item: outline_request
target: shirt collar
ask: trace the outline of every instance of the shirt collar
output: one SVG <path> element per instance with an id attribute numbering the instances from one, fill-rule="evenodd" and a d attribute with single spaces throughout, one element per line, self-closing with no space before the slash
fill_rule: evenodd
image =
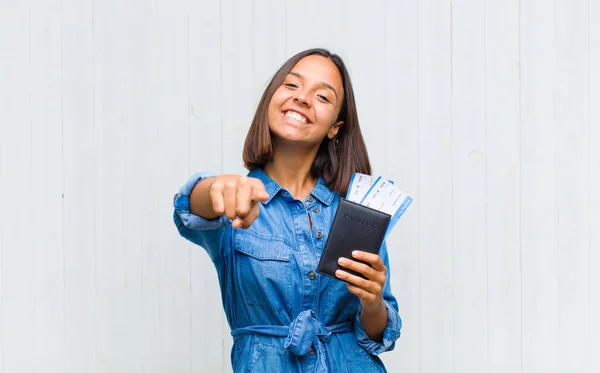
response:
<path id="1" fill-rule="evenodd" d="M 318 181 L 315 187 L 311 193 L 317 199 L 324 204 L 328 206 L 331 204 L 335 197 L 335 193 L 327 186 L 323 177 L 319 177 Z"/>
<path id="2" fill-rule="evenodd" d="M 266 206 L 282 189 L 280 185 L 269 177 L 262 169 L 256 169 L 249 172 L 247 176 L 259 179 L 264 184 L 266 192 L 269 196 L 268 200 L 261 202 Z M 319 177 L 316 185 L 310 194 L 324 204 L 328 206 L 331 204 L 335 197 L 335 192 L 331 191 L 322 177 Z"/>

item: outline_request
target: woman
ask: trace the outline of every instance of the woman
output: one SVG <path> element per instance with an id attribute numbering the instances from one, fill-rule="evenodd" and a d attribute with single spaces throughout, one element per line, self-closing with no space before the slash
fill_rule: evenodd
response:
<path id="1" fill-rule="evenodd" d="M 400 334 L 401 322 L 396 301 L 390 290 L 387 249 L 384 242 L 379 256 L 356 251 L 354 258 L 340 258 L 339 265 L 363 274 L 368 280 L 338 270 L 337 279 L 315 273 L 340 198 L 347 190 L 353 172 L 371 174 L 371 168 L 359 125 L 352 87 L 346 67 L 340 57 L 322 49 L 312 49 L 300 53 L 288 60 L 274 76 L 263 95 L 246 138 L 243 154 L 245 165 L 250 171 L 248 176 L 196 174 L 182 187 L 175 199 L 174 221 L 181 235 L 207 251 L 218 272 L 223 303 L 234 341 L 231 358 L 234 372 L 386 372 L 377 354 L 391 350 Z M 365 265 L 352 259 L 370 263 Z"/>

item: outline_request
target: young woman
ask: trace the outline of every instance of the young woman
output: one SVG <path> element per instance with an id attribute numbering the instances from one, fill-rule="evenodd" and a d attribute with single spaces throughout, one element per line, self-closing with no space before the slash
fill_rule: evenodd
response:
<path id="1" fill-rule="evenodd" d="M 174 221 L 181 235 L 206 250 L 217 269 L 224 307 L 234 340 L 231 358 L 234 372 L 361 372 L 386 372 L 377 354 L 393 349 L 402 329 L 397 303 L 390 290 L 387 247 L 383 243 L 379 256 L 357 251 L 352 258 L 340 258 L 339 265 L 365 275 L 365 279 L 340 270 L 336 275 L 339 279 L 317 274 L 316 269 L 340 198 L 347 190 L 353 172 L 370 174 L 371 170 L 358 119 L 350 78 L 341 57 L 322 49 L 311 49 L 293 56 L 276 73 L 262 96 L 247 136 L 243 152 L 244 165 L 250 170 L 248 176 L 196 174 L 181 188 L 174 201 Z"/>

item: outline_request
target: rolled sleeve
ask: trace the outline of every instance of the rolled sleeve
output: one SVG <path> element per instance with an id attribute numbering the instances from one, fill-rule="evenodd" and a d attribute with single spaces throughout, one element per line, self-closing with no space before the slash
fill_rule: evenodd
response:
<path id="1" fill-rule="evenodd" d="M 174 209 L 173 220 L 181 236 L 202 247 L 206 250 L 213 261 L 217 261 L 220 256 L 224 228 L 230 223 L 229 219 L 223 215 L 214 220 L 209 220 L 193 214 L 190 210 L 190 195 L 195 186 L 201 181 L 207 178 L 217 176 L 216 174 L 210 173 L 196 173 L 180 188 L 178 193 L 174 197 L 173 205 Z"/>
<path id="2" fill-rule="evenodd" d="M 359 304 L 355 318 L 355 335 L 359 345 L 365 349 L 369 353 L 373 355 L 377 355 L 394 349 L 396 340 L 400 337 L 401 329 L 401 319 L 396 309 L 389 303 L 385 300 L 385 304 L 387 311 L 388 322 L 383 334 L 381 343 L 371 340 L 363 327 L 360 320 L 360 315 L 362 308 Z"/>
<path id="3" fill-rule="evenodd" d="M 188 228 L 198 230 L 217 229 L 225 226 L 229 221 L 224 215 L 214 220 L 208 220 L 193 214 L 190 211 L 190 195 L 195 186 L 204 179 L 217 176 L 216 174 L 208 173 L 197 173 L 192 176 L 180 189 L 178 193 L 175 195 L 174 202 L 175 213 L 178 215 L 182 223 Z"/>

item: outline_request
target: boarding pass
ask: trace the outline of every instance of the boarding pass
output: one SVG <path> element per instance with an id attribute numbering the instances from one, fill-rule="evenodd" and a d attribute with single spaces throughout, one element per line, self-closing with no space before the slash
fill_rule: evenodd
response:
<path id="1" fill-rule="evenodd" d="M 385 236 L 387 236 L 400 218 L 413 201 L 411 197 L 396 187 L 392 181 L 379 176 L 373 176 L 359 173 L 355 173 L 351 179 L 346 198 L 348 200 L 385 213 L 391 216 L 390 222 Z"/>

